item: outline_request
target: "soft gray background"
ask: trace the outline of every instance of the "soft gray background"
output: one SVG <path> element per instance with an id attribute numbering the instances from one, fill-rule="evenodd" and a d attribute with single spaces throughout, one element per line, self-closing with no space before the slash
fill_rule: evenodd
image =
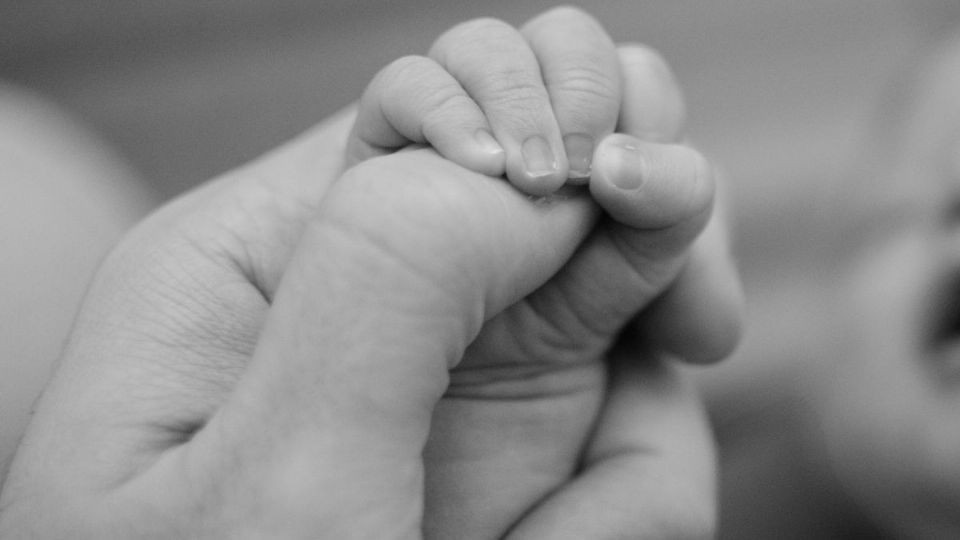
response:
<path id="1" fill-rule="evenodd" d="M 77 113 L 116 145 L 168 197 L 253 157 L 297 133 L 356 98 L 370 77 L 390 60 L 404 54 L 425 52 L 434 37 L 452 24 L 474 16 L 492 15 L 516 24 L 554 4 L 550 1 L 304 0 L 102 0 L 98 1 L 8 0 L 0 4 L 0 76 L 42 92 Z M 674 66 L 689 98 L 691 137 L 728 169 L 735 200 L 749 210 L 737 213 L 738 231 L 750 248 L 743 256 L 783 250 L 782 232 L 816 212 L 818 187 L 832 182 L 883 82 L 916 45 L 948 22 L 954 3 L 943 0 L 765 0 L 598 0 L 579 3 L 602 21 L 617 40 L 639 40 L 660 49 Z"/>

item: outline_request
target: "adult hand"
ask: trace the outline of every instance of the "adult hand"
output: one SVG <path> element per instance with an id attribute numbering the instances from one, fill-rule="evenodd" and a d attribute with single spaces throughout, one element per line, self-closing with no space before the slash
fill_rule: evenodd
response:
<path id="1" fill-rule="evenodd" d="M 424 447 L 436 406 L 448 383 L 448 370 L 463 360 L 491 358 L 478 334 L 496 336 L 498 326 L 535 300 L 518 304 L 556 274 L 553 283 L 539 291 L 561 291 L 580 263 L 588 268 L 604 259 L 589 250 L 608 240 L 590 240 L 558 275 L 594 222 L 598 210 L 585 196 L 575 196 L 545 204 L 528 201 L 505 183 L 467 172 L 426 151 L 407 152 L 364 163 L 335 183 L 345 131 L 342 123 L 320 129 L 276 153 L 178 200 L 142 224 L 106 261 L 91 290 L 57 374 L 42 401 L 4 490 L 0 532 L 14 537 L 73 538 L 265 537 L 276 538 L 418 538 L 421 534 Z M 667 367 L 641 368 L 657 376 L 641 380 L 617 377 L 587 454 L 588 472 L 530 515 L 515 534 L 541 535 L 550 530 L 600 537 L 599 521 L 610 516 L 609 530 L 625 525 L 624 489 L 667 494 L 675 509 L 683 498 L 685 515 L 659 515 L 645 527 L 699 520 L 713 505 L 709 495 L 698 497 L 710 454 L 691 447 L 674 454 L 677 433 L 706 433 L 688 395 L 677 389 Z M 650 298 L 667 287 L 682 268 L 697 269 L 698 249 L 685 267 L 681 255 L 703 223 L 673 229 L 668 222 L 703 214 L 704 207 L 684 205 L 663 224 L 660 202 L 686 202 L 662 180 L 676 177 L 670 153 L 619 139 L 596 164 L 629 163 L 630 156 L 661 156 L 632 171 L 644 177 L 643 197 L 615 196 L 599 183 L 590 186 L 597 200 L 620 222 L 636 231 L 653 215 L 657 224 L 632 243 L 664 277 L 648 289 Z M 637 465 L 636 442 L 656 441 L 657 459 L 639 462 L 640 468 L 669 462 L 696 466 L 695 474 L 671 475 L 680 465 L 655 472 L 676 489 L 619 478 L 618 463 Z M 685 293 L 705 284 L 700 273 L 686 269 L 649 320 L 683 321 Z M 578 529 L 566 506 L 586 497 L 601 506 L 578 510 Z M 619 429 L 638 408 L 653 417 L 624 433 Z M 438 409 L 434 435 L 442 431 L 444 411 Z M 583 371 L 596 381 L 595 361 Z M 426 463 L 432 467 L 438 454 L 428 450 Z M 630 171 L 612 171 L 598 183 Z M 433 479 L 448 477 L 440 464 Z M 625 449 L 622 459 L 602 459 Z"/>
<path id="2" fill-rule="evenodd" d="M 485 320 L 527 294 L 559 268 L 591 226 L 596 210 L 585 195 L 538 206 L 504 182 L 467 172 L 426 150 L 399 154 L 357 166 L 335 182 L 346 131 L 343 123 L 320 129 L 275 154 L 172 202 L 133 231 L 105 262 L 90 291 L 56 375 L 45 393 L 4 489 L 1 531 L 4 537 L 81 538 L 419 538 L 422 509 L 422 453 L 434 405 L 446 388 L 448 374 Z"/>

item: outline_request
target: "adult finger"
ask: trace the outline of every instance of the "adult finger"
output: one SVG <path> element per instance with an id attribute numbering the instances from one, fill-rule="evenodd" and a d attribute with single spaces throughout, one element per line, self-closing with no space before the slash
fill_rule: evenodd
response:
<path id="1" fill-rule="evenodd" d="M 457 80 L 485 113 L 497 140 L 506 152 L 506 174 L 512 183 L 528 194 L 543 195 L 553 192 L 565 182 L 568 169 L 563 143 L 536 56 L 523 36 L 512 26 L 496 19 L 478 19 L 454 27 L 439 37 L 428 53 Z"/>
<path id="2" fill-rule="evenodd" d="M 493 137 L 485 116 L 479 107 L 454 78 L 432 59 L 420 56 L 407 56 L 394 61 L 376 75 L 361 97 L 358 115 L 347 146 L 348 167 L 368 158 L 391 153 L 412 143 L 429 144 L 445 157 L 471 170 L 492 176 L 502 176 L 504 172 L 504 151 Z"/>
<path id="3" fill-rule="evenodd" d="M 583 196 L 546 205 L 533 203 L 502 182 L 464 171 L 428 151 L 400 153 L 354 167 L 328 194 L 314 222 L 309 224 L 274 299 L 252 362 L 229 400 L 182 451 L 174 470 L 220 471 L 219 478 L 230 478 L 228 493 L 244 497 L 259 490 L 285 503 L 279 507 L 312 527 L 348 534 L 351 518 L 372 507 L 378 509 L 380 536 L 417 530 L 423 480 L 421 457 L 434 405 L 445 389 L 448 369 L 455 365 L 485 319 L 536 288 L 560 267 L 590 227 L 594 206 Z M 348 485 L 351 481 L 376 488 L 336 493 L 320 513 L 316 500 L 329 495 L 329 485 Z"/>
<path id="4" fill-rule="evenodd" d="M 466 172 L 428 152 L 399 154 L 365 164 L 377 189 L 357 191 L 356 182 L 336 182 L 348 122 L 319 130 L 247 167 L 174 201 L 139 227 L 108 260 L 91 290 L 60 368 L 41 403 L 22 456 L 8 485 L 3 525 L 26 522 L 50 533 L 41 537 L 114 537 L 190 535 L 202 531 L 226 537 L 315 537 L 319 522 L 329 524 L 332 537 L 364 536 L 364 523 L 376 528 L 367 537 L 391 538 L 419 528 L 419 453 L 401 452 L 416 444 L 418 424 L 376 424 L 392 414 L 429 416 L 425 404 L 444 374 L 413 375 L 428 365 L 444 372 L 461 334 L 431 342 L 428 336 L 460 304 L 439 303 L 447 284 L 459 283 L 459 290 L 479 291 L 458 324 L 467 329 L 482 323 L 483 309 L 504 305 L 536 284 L 564 250 L 529 257 L 552 240 L 575 243 L 590 226 L 595 209 L 585 196 L 555 204 L 533 204 L 504 183 Z M 354 228 L 308 225 L 318 212 L 337 223 L 356 224 L 362 241 L 387 236 L 412 247 L 420 262 L 459 261 L 479 253 L 480 265 L 462 264 L 451 279 L 431 280 L 430 295 L 412 271 L 372 242 L 348 242 Z M 422 302 L 438 301 L 428 316 L 377 325 L 373 320 L 411 305 L 415 314 Z M 321 210 L 332 185 L 355 197 L 335 215 Z M 371 515 L 362 494 L 379 493 L 395 504 Z M 364 355 L 382 348 L 423 352 L 407 362 L 395 355 Z M 438 227 L 430 211 L 452 213 L 452 227 Z M 425 238 L 441 238 L 441 245 L 410 238 L 411 227 L 423 227 Z M 419 191 L 424 181 L 457 186 L 458 190 Z M 489 214 L 499 226 L 492 235 L 478 229 Z M 409 280 L 413 288 L 393 288 L 383 276 Z M 476 233 L 480 246 L 459 241 L 463 232 Z M 381 453 L 374 449 L 381 438 L 397 443 Z M 524 228 L 521 234 L 503 229 L 516 218 Z M 496 210 L 488 214 L 472 206 L 483 201 Z M 365 249 L 379 264 L 360 264 Z M 350 285 L 357 298 L 346 298 L 340 285 Z M 437 257 L 431 246 L 446 249 L 450 257 Z M 394 414 L 391 393 L 403 394 Z M 383 374 L 368 360 L 384 359 Z M 423 324 L 427 334 L 402 330 Z M 498 273 L 486 274 L 481 265 L 490 264 Z M 327 430 L 340 436 L 316 435 Z"/>
<path id="5" fill-rule="evenodd" d="M 508 536 L 507 540 L 573 539 L 610 540 L 630 538 L 706 540 L 713 537 L 716 521 L 715 457 L 709 426 L 695 389 L 682 378 L 674 366 L 656 357 L 639 361 L 629 353 L 627 358 L 615 359 L 610 395 L 591 442 L 585 452 L 583 470 L 572 482 L 547 498 L 521 521 Z"/>
<path id="6" fill-rule="evenodd" d="M 240 524 L 242 511 L 227 517 L 219 492 L 208 490 L 220 471 L 171 468 L 190 439 L 225 401 L 249 360 L 281 273 L 306 220 L 341 169 L 343 146 L 353 117 L 344 114 L 258 161 L 173 201 L 135 228 L 105 260 L 89 290 L 57 370 L 40 402 L 18 460 L 5 484 L 2 528 L 14 537 L 73 538 L 111 538 L 191 536 L 215 529 L 229 537 L 225 527 Z"/>
<path id="7" fill-rule="evenodd" d="M 581 10 L 573 7 L 559 7 L 541 14 L 524 25 L 521 30 L 536 55 L 562 137 L 569 166 L 570 181 L 585 183 L 590 174 L 594 150 L 598 141 L 614 131 L 621 106 L 621 90 L 620 69 L 616 47 L 601 25 L 593 18 Z"/>

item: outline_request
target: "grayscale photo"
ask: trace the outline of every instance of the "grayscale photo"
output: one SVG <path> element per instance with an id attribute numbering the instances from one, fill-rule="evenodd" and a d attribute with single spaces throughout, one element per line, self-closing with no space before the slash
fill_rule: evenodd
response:
<path id="1" fill-rule="evenodd" d="M 0 540 L 960 540 L 960 3 L 947 0 L 587 0 L 571 5 L 538 0 L 209 0 L 6 0 L 0 11 Z"/>

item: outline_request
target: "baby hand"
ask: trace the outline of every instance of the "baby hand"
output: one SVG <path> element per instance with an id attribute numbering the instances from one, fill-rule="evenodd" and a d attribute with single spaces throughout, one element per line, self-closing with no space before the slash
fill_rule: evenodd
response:
<path id="1" fill-rule="evenodd" d="M 491 176 L 506 176 L 514 185 L 529 195 L 549 195 L 567 181 L 585 183 L 590 176 L 595 145 L 615 129 L 620 111 L 621 93 L 620 72 L 616 47 L 600 24 L 581 10 L 562 8 L 552 11 L 550 17 L 537 17 L 518 30 L 495 19 L 478 19 L 454 27 L 437 39 L 427 56 L 406 56 L 392 63 L 375 76 L 360 101 L 359 112 L 347 146 L 347 166 L 413 144 L 429 144 L 448 159 L 471 170 Z"/>

